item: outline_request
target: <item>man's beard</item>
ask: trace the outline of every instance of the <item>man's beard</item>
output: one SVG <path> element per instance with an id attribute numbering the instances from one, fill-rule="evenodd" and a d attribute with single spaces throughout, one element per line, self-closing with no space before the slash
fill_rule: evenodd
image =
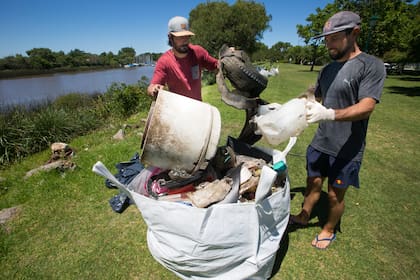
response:
<path id="1" fill-rule="evenodd" d="M 186 53 L 188 53 L 189 49 L 188 44 L 184 44 L 186 45 L 176 46 L 174 46 L 174 48 L 177 52 L 185 54 Z"/>
<path id="2" fill-rule="evenodd" d="M 352 47 L 351 45 L 347 45 L 343 50 L 334 49 L 336 50 L 336 53 L 332 53 L 329 49 L 329 55 L 331 59 L 335 60 L 339 60 L 345 56 L 346 56 L 349 51 L 350 51 Z"/>
<path id="3" fill-rule="evenodd" d="M 330 50 L 329 53 L 330 58 L 334 60 L 338 60 L 342 58 L 346 53 L 343 51 L 338 51 L 338 49 L 336 53 L 332 53 Z"/>

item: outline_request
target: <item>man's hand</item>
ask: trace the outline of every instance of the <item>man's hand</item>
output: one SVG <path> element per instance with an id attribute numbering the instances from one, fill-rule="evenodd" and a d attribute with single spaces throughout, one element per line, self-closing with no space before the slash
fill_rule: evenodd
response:
<path id="1" fill-rule="evenodd" d="M 160 90 L 164 88 L 164 86 L 159 84 L 150 84 L 147 89 L 148 96 L 149 95 L 153 97 L 156 97 L 159 91 Z"/>
<path id="2" fill-rule="evenodd" d="M 314 101 L 307 101 L 306 106 L 306 114 L 307 122 L 309 123 L 313 123 L 321 121 L 332 120 L 336 119 L 335 118 L 335 112 L 332 108 L 328 109 L 318 102 Z"/>

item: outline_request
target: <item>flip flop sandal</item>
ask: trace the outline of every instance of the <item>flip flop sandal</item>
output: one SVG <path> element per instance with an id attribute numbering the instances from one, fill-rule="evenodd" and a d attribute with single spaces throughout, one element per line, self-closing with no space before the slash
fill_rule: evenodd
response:
<path id="1" fill-rule="evenodd" d="M 323 250 L 327 249 L 336 238 L 336 234 L 334 234 L 329 238 L 325 238 L 319 239 L 317 234 L 316 236 L 316 241 L 315 245 L 312 245 L 314 248 L 321 250 Z M 317 242 L 321 242 L 322 241 L 327 241 L 329 242 L 327 246 L 324 248 L 320 248 L 316 246 L 319 243 Z"/>

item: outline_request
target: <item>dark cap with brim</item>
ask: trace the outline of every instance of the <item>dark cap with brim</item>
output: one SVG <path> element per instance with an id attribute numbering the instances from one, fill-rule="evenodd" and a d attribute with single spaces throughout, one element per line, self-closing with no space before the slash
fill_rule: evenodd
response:
<path id="1" fill-rule="evenodd" d="M 331 34 L 343 31 L 347 29 L 351 29 L 356 27 L 360 27 L 361 21 L 359 15 L 349 11 L 343 11 L 335 14 L 331 17 L 328 20 L 325 24 L 323 28 L 323 32 L 322 33 L 318 35 L 313 37 L 315 39 Z"/>

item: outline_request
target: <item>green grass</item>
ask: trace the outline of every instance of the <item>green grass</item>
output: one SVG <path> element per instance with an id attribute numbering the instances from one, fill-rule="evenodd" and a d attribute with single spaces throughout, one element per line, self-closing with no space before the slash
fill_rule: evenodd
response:
<path id="1" fill-rule="evenodd" d="M 77 166 L 75 170 L 62 173 L 55 171 L 37 174 L 25 180 L 23 178 L 26 172 L 46 162 L 50 156 L 50 150 L 38 153 L 0 172 L 0 209 L 17 206 L 21 209 L 19 215 L 0 229 L 0 279 L 177 279 L 174 275 L 155 261 L 148 251 L 146 239 L 146 226 L 137 208 L 131 205 L 122 215 L 113 212 L 107 201 L 118 192 L 105 187 L 103 178 L 90 171 L 94 163 L 100 159 L 113 173 L 116 162 L 129 160 L 134 153 L 140 151 L 140 144 L 146 112 L 131 117 L 126 123 L 133 125 L 126 132 L 126 139 L 122 141 L 113 140 L 112 135 L 120 128 L 111 126 L 75 139 L 68 144 L 77 151 L 73 160 Z M 420 77 L 392 76 L 387 78 L 382 101 L 377 107 L 371 118 L 367 141 L 367 147 L 361 173 L 361 189 L 350 188 L 346 196 L 346 208 L 337 239 L 327 251 L 319 251 L 311 247 L 310 242 L 319 231 L 318 218 L 312 219 L 310 227 L 289 232 L 282 248 L 286 253 L 280 268 L 273 279 L 419 279 L 420 273 L 420 233 L 419 204 L 417 200 L 420 196 L 419 148 L 420 140 Z M 270 78 L 268 88 L 262 93 L 262 98 L 270 102 L 283 103 L 301 93 L 316 80 L 317 71 L 309 72 L 309 66 L 280 64 L 280 75 Z M 305 150 L 313 135 L 317 125 L 310 125 L 303 133 L 287 158 L 292 188 L 291 213 L 297 213 L 303 200 L 301 192 L 305 184 Z M 219 144 L 224 144 L 228 135 L 238 136 L 244 121 L 244 113 L 222 103 L 215 85 L 203 88 L 204 100 L 219 108 L 222 116 L 222 134 Z M 270 146 L 263 140 L 256 144 L 262 146 Z"/>

